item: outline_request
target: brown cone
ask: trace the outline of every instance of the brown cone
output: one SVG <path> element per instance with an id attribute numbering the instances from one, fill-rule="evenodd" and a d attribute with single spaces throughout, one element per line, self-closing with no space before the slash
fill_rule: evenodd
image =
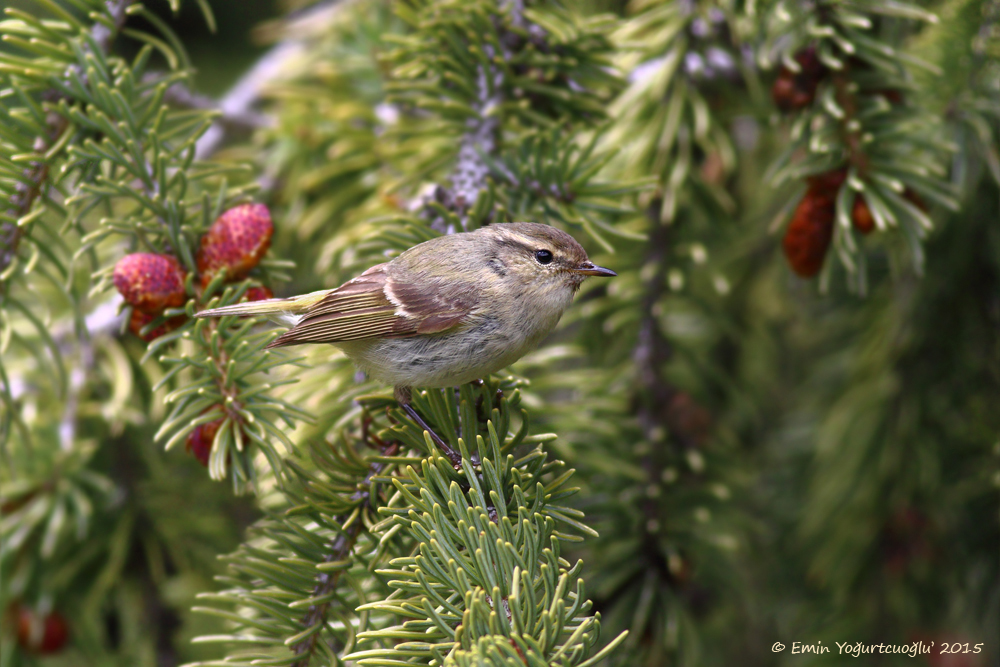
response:
<path id="1" fill-rule="evenodd" d="M 871 212 L 862 194 L 858 194 L 855 199 L 852 211 L 852 224 L 857 231 L 863 234 L 869 234 L 875 229 L 875 222 Z"/>
<path id="2" fill-rule="evenodd" d="M 821 269 L 832 238 L 835 213 L 835 196 L 811 188 L 801 200 L 794 213 L 783 240 L 783 249 L 790 265 L 794 272 L 805 279 L 815 276 Z"/>

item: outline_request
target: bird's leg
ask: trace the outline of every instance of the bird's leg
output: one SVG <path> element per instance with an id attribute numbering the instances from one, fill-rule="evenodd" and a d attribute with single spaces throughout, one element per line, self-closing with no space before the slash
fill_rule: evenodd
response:
<path id="1" fill-rule="evenodd" d="M 461 466 L 461 455 L 457 452 L 439 436 L 436 433 L 421 417 L 410 404 L 402 404 L 401 406 L 406 413 L 422 430 L 427 432 L 435 443 L 445 454 L 458 470 Z"/>
<path id="2" fill-rule="evenodd" d="M 460 469 L 462 460 L 460 453 L 456 451 L 437 434 L 422 418 L 411 405 L 411 393 L 409 387 L 395 387 L 394 394 L 396 399 L 400 406 L 404 411 L 421 429 L 429 434 L 432 440 L 444 453 L 456 469 Z"/>

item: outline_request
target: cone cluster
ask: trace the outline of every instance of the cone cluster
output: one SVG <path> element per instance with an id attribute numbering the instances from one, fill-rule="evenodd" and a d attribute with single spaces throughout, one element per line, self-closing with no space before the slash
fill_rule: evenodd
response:
<path id="1" fill-rule="evenodd" d="M 808 189 L 796 208 L 783 239 L 783 248 L 789 264 L 795 273 L 804 278 L 810 278 L 818 274 L 822 267 L 833 235 L 837 196 L 846 179 L 846 168 L 808 177 Z M 855 230 L 864 235 L 870 234 L 876 227 L 875 219 L 863 194 L 857 193 L 851 209 L 851 222 Z M 907 189 L 903 196 L 923 209 L 924 204 L 915 193 Z"/>
<path id="2" fill-rule="evenodd" d="M 127 255 L 116 264 L 113 274 L 113 282 L 124 299 L 132 308 L 128 330 L 148 343 L 183 325 L 188 319 L 182 315 L 170 318 L 145 333 L 143 329 L 155 321 L 169 308 L 181 308 L 187 301 L 185 282 L 187 276 L 179 261 L 173 255 L 141 252 Z M 230 282 L 243 279 L 260 262 L 270 245 L 274 225 L 267 207 L 262 204 L 246 204 L 229 209 L 219 216 L 202 238 L 197 258 L 197 266 L 202 288 L 206 287 L 220 271 L 225 270 L 226 280 Z M 267 287 L 251 287 L 245 297 L 250 301 L 272 298 L 273 294 Z"/>
<path id="3" fill-rule="evenodd" d="M 164 319 L 165 310 L 183 307 L 188 299 L 187 274 L 174 255 L 141 252 L 129 254 L 118 261 L 113 272 L 113 283 L 131 309 L 129 331 L 146 342 L 150 342 L 182 326 L 188 320 L 184 314 Z M 219 216 L 202 237 L 196 259 L 198 283 L 203 291 L 223 270 L 226 283 L 242 280 L 257 266 L 268 250 L 273 233 L 273 223 L 267 207 L 262 204 L 245 204 L 227 210 Z M 207 467 L 216 433 L 224 421 L 220 419 L 196 427 L 187 437 L 186 448 L 198 461 Z M 265 286 L 253 286 L 246 291 L 244 298 L 250 302 L 272 298 L 273 292 Z M 160 324 L 149 329 L 158 319 Z"/>

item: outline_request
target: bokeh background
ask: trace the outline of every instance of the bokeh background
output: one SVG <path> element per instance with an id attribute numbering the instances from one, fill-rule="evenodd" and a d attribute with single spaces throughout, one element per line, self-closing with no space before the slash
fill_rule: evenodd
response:
<path id="1" fill-rule="evenodd" d="M 814 15 L 841 4 L 634 1 L 565 3 L 565 12 L 585 18 L 608 13 L 606 59 L 621 77 L 596 92 L 606 113 L 596 146 L 608 158 L 597 179 L 629 185 L 594 197 L 593 224 L 546 215 L 541 205 L 502 200 L 506 211 L 565 226 L 620 277 L 603 286 L 588 286 L 546 346 L 515 366 L 535 429 L 560 435 L 545 448 L 577 471 L 574 505 L 601 536 L 565 549 L 584 563 L 582 574 L 609 638 L 629 628 L 629 639 L 607 665 L 690 665 L 923 664 L 944 667 L 1000 665 L 1000 138 L 1000 41 L 997 2 L 956 0 L 912 4 L 942 18 L 936 24 L 881 14 L 880 2 L 860 3 L 852 11 L 876 18 L 873 38 L 939 68 L 929 75 L 905 61 L 886 103 L 913 115 L 896 129 L 955 207 L 925 194 L 919 206 L 934 222 L 925 240 L 909 239 L 900 227 L 855 237 L 862 250 L 823 249 L 824 273 L 813 280 L 796 276 L 782 250 L 793 208 L 812 196 L 808 179 L 835 171 L 826 165 L 773 178 L 782 159 L 807 160 L 802 117 L 826 113 L 821 93 L 793 112 L 783 111 L 773 87 L 784 74 L 778 58 L 764 68 L 758 55 L 771 49 L 795 55 L 819 37 L 772 24 L 775 14 Z M 18 412 L 41 445 L 28 446 L 10 429 L 3 483 L 3 665 L 165 665 L 222 659 L 219 646 L 190 640 L 227 631 L 226 618 L 190 612 L 200 594 L 220 588 L 227 555 L 248 539 L 247 527 L 284 502 L 275 491 L 237 496 L 180 446 L 168 452 L 153 437 L 166 415 L 155 361 L 140 360 L 147 345 L 119 325 L 99 333 L 98 363 L 87 371 L 79 404 L 79 457 L 61 458 L 55 429 L 64 404 L 34 376 L 51 372 L 30 354 L 31 332 L 4 347 L 4 366 L 23 381 L 3 410 Z M 271 285 L 279 296 L 338 285 L 395 246 L 381 236 L 443 177 L 457 137 L 396 126 L 413 109 L 387 98 L 398 78 L 387 37 L 412 31 L 387 2 L 345 3 L 335 11 L 268 0 L 211 0 L 218 28 L 211 33 L 196 2 L 149 4 L 182 41 L 193 68 L 186 87 L 214 107 L 257 64 L 291 42 L 299 49 L 254 89 L 248 122 L 233 122 L 212 150 L 211 159 L 251 164 L 241 183 L 260 185 L 253 198 L 268 204 L 276 224 L 270 257 L 296 263 Z M 300 386 L 283 395 L 320 415 L 319 424 L 295 435 L 298 446 L 338 425 L 340 390 L 354 379 L 352 369 L 319 348 L 308 352 Z M 46 523 L 65 484 L 79 484 L 94 504 L 86 530 L 57 529 L 58 546 L 46 551 Z M 44 320 L 54 333 L 70 329 L 73 315 L 39 278 L 2 292 L 52 301 Z M 935 644 L 930 654 L 846 657 L 836 643 Z M 24 637 L 22 608 L 64 624 L 48 648 Z M 571 138 L 593 136 L 598 113 L 588 111 L 559 129 Z M 110 288 L 80 299 L 83 315 L 92 314 L 114 294 Z M 527 144 L 525 124 L 511 121 L 506 138 L 512 150 Z M 832 655 L 790 655 L 793 642 L 831 647 Z M 140 44 L 122 37 L 114 52 L 133 58 Z M 843 267 L 863 254 L 865 282 Z M 43 14 L 37 3 L 19 1 L 0 5 Z M 862 91 L 882 87 L 859 66 Z M 151 31 L 156 25 L 138 16 L 128 25 Z M 921 133 L 941 140 L 933 149 L 920 144 Z M 100 249 L 102 265 L 114 262 L 111 246 Z M 659 70 L 671 57 L 679 64 L 666 75 Z M 11 308 L 16 331 L 29 330 Z M 942 644 L 963 647 L 943 656 Z"/>

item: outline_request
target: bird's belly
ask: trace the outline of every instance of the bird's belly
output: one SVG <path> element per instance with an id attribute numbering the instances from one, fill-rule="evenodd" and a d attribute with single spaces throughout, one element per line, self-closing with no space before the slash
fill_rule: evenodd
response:
<path id="1" fill-rule="evenodd" d="M 441 387 L 455 386 L 484 377 L 511 364 L 536 346 L 558 321 L 557 315 L 551 322 L 539 322 L 540 326 L 526 327 L 512 334 L 509 327 L 501 327 L 495 319 L 484 318 L 467 327 L 439 334 L 391 339 L 369 339 L 336 343 L 357 365 L 371 377 L 394 386 Z"/>

